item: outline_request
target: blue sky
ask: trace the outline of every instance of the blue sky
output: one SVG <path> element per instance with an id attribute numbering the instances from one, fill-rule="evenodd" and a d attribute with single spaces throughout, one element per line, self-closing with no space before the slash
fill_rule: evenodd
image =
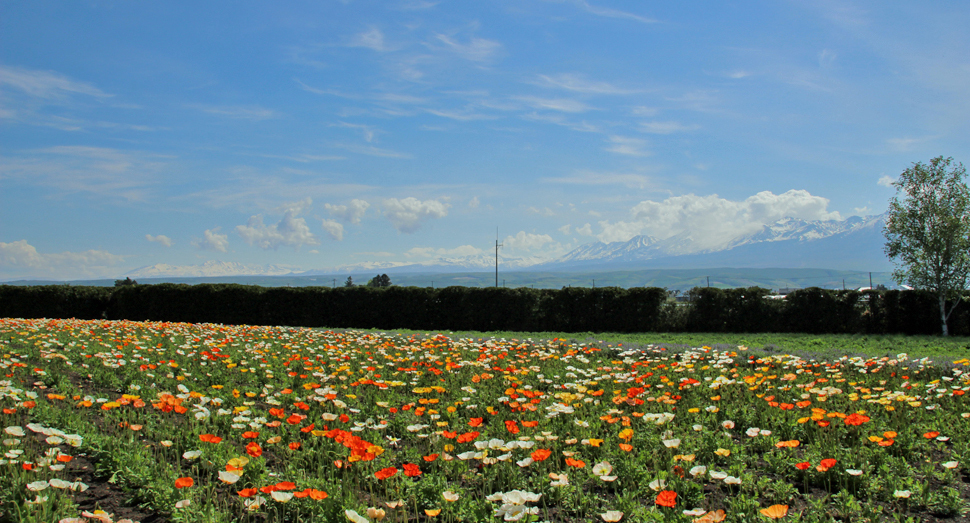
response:
<path id="1" fill-rule="evenodd" d="M 0 279 L 113 277 L 152 264 L 195 265 L 211 260 L 316 269 L 366 262 L 419 262 L 438 256 L 490 254 L 498 231 L 505 256 L 548 260 L 592 240 L 621 241 L 643 233 L 662 238 L 690 230 L 699 250 L 781 218 L 832 219 L 883 212 L 895 190 L 887 185 L 910 164 L 944 154 L 965 162 L 970 123 L 970 4 L 963 2 L 662 2 L 583 0 L 231 2 L 2 2 L 0 8 Z"/>

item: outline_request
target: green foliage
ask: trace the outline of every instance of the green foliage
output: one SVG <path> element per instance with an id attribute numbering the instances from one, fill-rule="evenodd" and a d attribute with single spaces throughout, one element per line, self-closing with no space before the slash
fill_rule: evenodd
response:
<path id="1" fill-rule="evenodd" d="M 964 181 L 967 172 L 961 163 L 951 166 L 953 159 L 940 156 L 932 159 L 928 165 L 917 162 L 903 172 L 894 184 L 898 193 L 890 202 L 885 232 L 887 240 L 885 252 L 898 265 L 892 276 L 898 283 L 905 283 L 915 288 L 931 290 L 937 295 L 943 336 L 948 335 L 947 320 L 959 301 L 970 277 L 970 190 Z"/>
<path id="2" fill-rule="evenodd" d="M 391 280 L 387 274 L 382 274 L 376 276 L 369 281 L 367 285 L 368 287 L 381 288 L 391 287 Z"/>

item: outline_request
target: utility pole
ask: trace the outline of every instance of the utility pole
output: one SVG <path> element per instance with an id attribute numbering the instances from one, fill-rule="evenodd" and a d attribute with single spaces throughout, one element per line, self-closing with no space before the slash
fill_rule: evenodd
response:
<path id="1" fill-rule="evenodd" d="M 709 289 L 710 285 L 710 279 L 708 275 L 707 277 L 707 286 Z"/>
<path id="2" fill-rule="evenodd" d="M 873 273 L 869 272 L 869 278 L 870 285 L 869 287 L 871 291 L 872 289 L 872 274 Z"/>
<path id="3" fill-rule="evenodd" d="M 504 244 L 499 244 L 498 239 L 498 227 L 496 230 L 495 253 L 495 286 L 498 287 L 498 248 L 504 246 Z"/>
<path id="4" fill-rule="evenodd" d="M 336 279 L 334 279 L 336 278 L 332 279 L 333 283 L 333 288 L 335 288 L 336 283 Z"/>
<path id="5" fill-rule="evenodd" d="M 595 279 L 592 279 L 592 285 L 594 289 L 596 287 L 595 283 Z"/>
<path id="6" fill-rule="evenodd" d="M 845 280 L 843 277 L 843 288 L 844 292 L 846 289 Z"/>

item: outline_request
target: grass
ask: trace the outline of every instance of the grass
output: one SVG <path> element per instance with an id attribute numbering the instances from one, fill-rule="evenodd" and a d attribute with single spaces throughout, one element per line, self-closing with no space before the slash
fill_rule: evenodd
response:
<path id="1" fill-rule="evenodd" d="M 4 455 L 0 460 L 0 521 L 282 522 L 345 521 L 717 522 L 963 521 L 970 509 L 970 376 L 966 375 L 965 339 L 764 335 L 629 335 L 534 333 L 436 333 L 316 330 L 295 328 L 96 321 L 0 319 L 0 423 Z"/>

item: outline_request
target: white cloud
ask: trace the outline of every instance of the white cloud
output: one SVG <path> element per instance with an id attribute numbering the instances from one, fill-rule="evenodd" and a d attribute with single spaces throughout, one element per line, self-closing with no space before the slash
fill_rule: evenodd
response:
<path id="1" fill-rule="evenodd" d="M 403 153 L 391 150 L 370 146 L 366 146 L 355 144 L 345 144 L 337 143 L 332 146 L 345 149 L 351 152 L 372 156 L 390 158 L 409 159 L 414 157 L 407 153 Z"/>
<path id="2" fill-rule="evenodd" d="M 480 203 L 480 202 L 477 196 L 475 196 L 469 201 L 468 206 L 471 208 L 475 208 L 479 207 Z"/>
<path id="3" fill-rule="evenodd" d="M 193 107 L 207 113 L 231 118 L 258 121 L 275 118 L 279 116 L 275 111 L 257 106 L 217 106 L 195 105 Z"/>
<path id="4" fill-rule="evenodd" d="M 890 188 L 894 187 L 892 184 L 896 181 L 893 177 L 886 175 L 879 178 L 877 183 L 878 185 Z"/>
<path id="5" fill-rule="evenodd" d="M 902 152 L 910 151 L 917 146 L 931 141 L 937 138 L 937 136 L 929 136 L 925 137 L 914 138 L 910 137 L 889 139 L 885 141 L 895 150 Z"/>
<path id="6" fill-rule="evenodd" d="M 655 185 L 650 177 L 644 175 L 631 173 L 615 173 L 607 172 L 603 173 L 590 171 L 579 171 L 571 176 L 555 178 L 545 178 L 541 181 L 562 184 L 589 185 L 621 185 L 630 188 L 646 189 Z"/>
<path id="7" fill-rule="evenodd" d="M 220 252 L 227 252 L 228 248 L 228 235 L 222 234 L 217 234 L 221 227 L 217 227 L 213 229 L 205 230 L 203 238 L 196 238 L 192 240 L 191 244 L 201 250 L 208 250 Z"/>
<path id="8" fill-rule="evenodd" d="M 447 211 L 450 205 L 436 200 L 428 200 L 422 201 L 412 197 L 401 199 L 391 198 L 383 201 L 383 214 L 399 232 L 411 234 L 421 227 L 422 223 L 429 219 L 442 218 L 447 216 Z"/>
<path id="9" fill-rule="evenodd" d="M 324 219 L 322 222 L 322 227 L 333 240 L 341 241 L 343 237 L 344 228 L 342 224 L 336 221 Z"/>
<path id="10" fill-rule="evenodd" d="M 255 215 L 251 217 L 246 225 L 237 226 L 236 231 L 248 244 L 253 245 L 265 250 L 275 250 L 281 246 L 291 246 L 297 249 L 303 245 L 315 245 L 319 243 L 310 231 L 304 219 L 296 217 L 304 208 L 311 206 L 312 200 L 308 198 L 301 201 L 288 204 L 282 208 L 283 217 L 276 225 L 266 226 L 261 215 Z"/>
<path id="11" fill-rule="evenodd" d="M 581 235 L 584 236 L 592 236 L 592 232 L 591 225 L 590 223 L 586 223 L 583 227 L 579 228 L 576 229 L 576 233 Z"/>
<path id="12" fill-rule="evenodd" d="M 113 268 L 124 261 L 125 256 L 115 255 L 106 251 L 92 250 L 81 252 L 41 253 L 24 239 L 8 243 L 0 242 L 0 276 L 7 278 L 41 277 L 43 278 L 70 279 L 82 277 L 106 277 L 116 275 L 119 269 Z"/>
<path id="13" fill-rule="evenodd" d="M 650 156 L 652 153 L 643 149 L 647 146 L 647 141 L 642 139 L 614 135 L 609 137 L 610 146 L 605 149 L 606 151 L 624 155 L 637 156 Z"/>
<path id="14" fill-rule="evenodd" d="M 552 110 L 561 112 L 574 113 L 586 112 L 592 108 L 577 100 L 561 98 L 557 99 L 550 99 L 531 96 L 518 96 L 513 99 L 523 102 L 532 107 L 538 109 Z"/>
<path id="15" fill-rule="evenodd" d="M 571 227 L 570 223 L 565 225 L 557 229 L 559 231 L 564 235 L 569 235 L 570 233 Z"/>
<path id="16" fill-rule="evenodd" d="M 13 87 L 33 97 L 45 99 L 55 99 L 62 98 L 68 94 L 80 94 L 102 98 L 113 97 L 88 83 L 76 81 L 53 71 L 46 71 L 32 70 L 15 67 L 0 66 L 0 86 L 8 86 Z"/>
<path id="17" fill-rule="evenodd" d="M 544 234 L 527 233 L 524 231 L 520 231 L 514 236 L 507 236 L 502 243 L 507 250 L 514 251 L 529 251 L 538 250 L 542 248 L 546 245 L 554 242 L 551 236 Z"/>
<path id="18" fill-rule="evenodd" d="M 91 193 L 98 198 L 122 198 L 128 200 L 146 200 L 148 186 L 153 185 L 166 166 L 162 161 L 165 157 L 140 152 L 98 147 L 80 146 L 54 146 L 41 149 L 26 150 L 11 156 L 0 157 L 0 179 L 18 179 L 26 184 L 47 186 L 57 193 Z"/>
<path id="19" fill-rule="evenodd" d="M 478 255 L 484 252 L 483 250 L 470 245 L 464 245 L 451 249 L 424 247 L 414 247 L 406 252 L 405 256 L 410 258 L 415 257 L 422 258 L 445 257 L 461 257 Z"/>
<path id="20" fill-rule="evenodd" d="M 502 47 L 500 43 L 495 41 L 473 37 L 469 39 L 467 43 L 461 43 L 447 35 L 441 34 L 437 34 L 436 39 L 445 44 L 446 49 L 468 60 L 481 62 L 490 60 Z"/>
<path id="21" fill-rule="evenodd" d="M 785 218 L 793 218 L 805 220 L 837 220 L 841 218 L 838 212 L 827 211 L 828 199 L 812 195 L 805 190 L 791 190 L 777 196 L 766 190 L 741 201 L 734 201 L 721 198 L 716 195 L 698 196 L 691 194 L 668 198 L 661 202 L 646 200 L 631 208 L 631 221 L 611 223 L 607 221 L 598 222 L 603 231 L 597 236 L 604 242 L 625 241 L 639 234 L 647 234 L 662 239 L 681 234 L 688 235 L 691 249 L 698 250 L 721 248 L 737 237 L 756 232 L 763 226 Z"/>
<path id="22" fill-rule="evenodd" d="M 170 247 L 173 245 L 173 241 L 169 237 L 162 235 L 153 236 L 149 234 L 146 234 L 146 239 L 151 242 L 160 243 L 166 247 Z"/>
<path id="23" fill-rule="evenodd" d="M 372 28 L 371 29 L 355 36 L 348 45 L 352 47 L 364 47 L 375 51 L 382 52 L 393 50 L 387 46 L 384 41 L 384 35 L 378 28 Z"/>
<path id="24" fill-rule="evenodd" d="M 528 207 L 527 210 L 531 213 L 537 214 L 543 216 L 551 217 L 557 215 L 554 211 L 548 207 L 545 207 L 541 209 L 534 207 Z"/>
<path id="25" fill-rule="evenodd" d="M 648 24 L 658 23 L 658 20 L 631 13 L 610 8 L 591 5 L 586 0 L 575 0 L 575 3 L 587 11 L 594 15 L 613 18 L 626 19 Z"/>
<path id="26" fill-rule="evenodd" d="M 544 75 L 539 75 L 541 85 L 563 89 L 576 92 L 591 94 L 616 95 L 636 94 L 641 91 L 618 88 L 606 82 L 601 82 L 591 81 L 580 75 L 572 74 L 561 74 L 552 76 Z"/>
<path id="27" fill-rule="evenodd" d="M 358 224 L 370 206 L 369 202 L 358 199 L 354 199 L 347 205 L 337 205 L 325 204 L 325 207 L 331 216 L 335 217 L 346 223 Z"/>
<path id="28" fill-rule="evenodd" d="M 650 122 L 645 122 L 641 124 L 641 130 L 648 133 L 657 134 L 671 134 L 679 132 L 683 132 L 696 130 L 701 127 L 697 125 L 686 125 L 673 121 L 654 121 Z"/>

